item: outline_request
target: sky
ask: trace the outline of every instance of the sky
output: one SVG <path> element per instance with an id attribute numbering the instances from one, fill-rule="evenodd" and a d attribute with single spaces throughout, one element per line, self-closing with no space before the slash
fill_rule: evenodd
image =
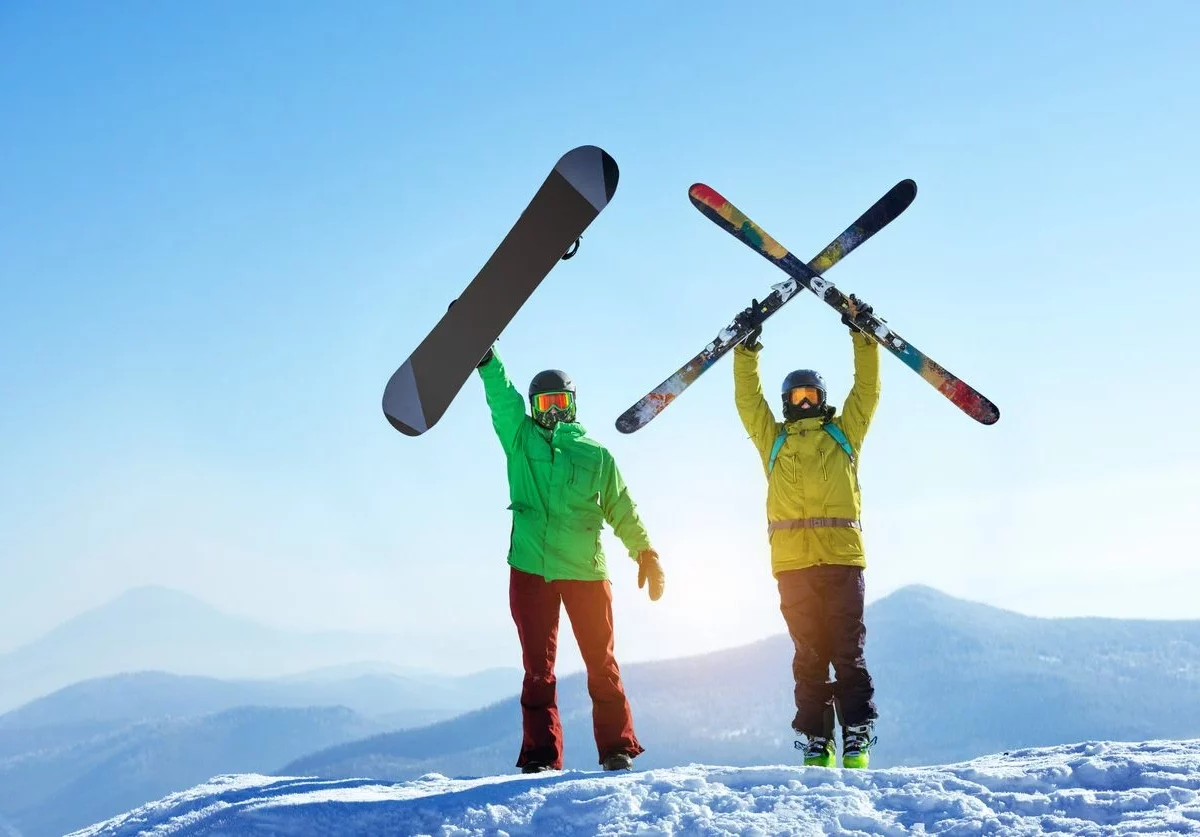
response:
<path id="1" fill-rule="evenodd" d="M 597 834 L 783 835 L 845 832 L 894 834 L 938 832 L 1093 834 L 1106 827 L 1132 833 L 1197 833 L 1200 813 L 1198 742 L 1160 741 L 1134 745 L 1096 742 L 1049 748 L 1025 749 L 948 766 L 845 771 L 813 767 L 713 767 L 700 764 L 609 776 L 584 771 L 458 779 L 432 773 L 413 781 L 396 783 L 367 779 L 278 778 L 259 775 L 226 775 L 74 833 L 80 837 L 123 837 L 154 827 L 156 833 L 184 837 L 256 830 L 299 832 L 336 828 L 341 832 L 433 833 L 440 827 L 459 835 L 572 833 L 586 828 Z"/>
<path id="2" fill-rule="evenodd" d="M 646 429 L 624 437 L 614 418 L 706 344 L 730 318 L 784 275 L 694 211 L 686 192 L 695 181 L 712 185 L 798 256 L 811 257 L 899 179 L 914 178 L 919 196 L 904 215 L 828 275 L 869 302 L 903 336 L 1000 405 L 999 424 L 979 426 L 885 353 L 882 401 L 860 455 L 869 601 L 911 582 L 1034 615 L 1197 618 L 1200 445 L 1192 432 L 1200 400 L 1194 358 L 1199 171 L 1193 154 L 1200 121 L 1200 8 L 1166 3 L 857 4 L 728 3 L 471 6 L 387 3 L 3 4 L 0 17 L 0 654 L 137 585 L 167 585 L 281 628 L 386 631 L 414 644 L 437 635 L 446 672 L 516 664 L 519 650 L 507 607 L 508 500 L 503 464 L 477 379 L 467 383 L 441 423 L 419 439 L 396 434 L 379 411 L 383 385 L 493 251 L 559 156 L 581 143 L 603 146 L 621 166 L 620 188 L 571 261 L 559 264 L 504 332 L 498 348 L 519 387 L 544 367 L 564 368 L 578 381 L 580 422 L 614 453 L 668 574 L 665 598 L 650 604 L 611 532 L 605 536 L 614 585 L 618 659 L 653 659 L 726 647 L 783 631 L 765 533 L 765 479 L 732 404 L 731 363 L 722 361 Z M 762 365 L 768 393 L 794 367 L 821 369 L 838 404 L 851 386 L 850 339 L 830 309 L 800 297 L 766 325 Z M 563 669 L 579 665 L 563 642 Z"/>

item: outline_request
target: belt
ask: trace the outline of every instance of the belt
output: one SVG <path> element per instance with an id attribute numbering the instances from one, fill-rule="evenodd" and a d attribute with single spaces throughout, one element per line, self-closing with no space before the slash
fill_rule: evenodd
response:
<path id="1" fill-rule="evenodd" d="M 858 520 L 842 518 L 823 517 L 825 518 L 812 518 L 785 520 L 770 522 L 768 529 L 769 533 L 784 529 L 846 528 L 861 530 L 861 525 Z"/>

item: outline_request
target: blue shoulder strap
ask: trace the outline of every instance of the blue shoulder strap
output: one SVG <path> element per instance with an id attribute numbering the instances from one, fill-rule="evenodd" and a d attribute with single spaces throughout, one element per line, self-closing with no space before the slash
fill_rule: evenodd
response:
<path id="1" fill-rule="evenodd" d="M 855 464 L 856 457 L 853 449 L 847 438 L 841 428 L 831 422 L 828 422 L 822 427 L 846 453 L 852 464 Z"/>
<path id="2" fill-rule="evenodd" d="M 824 431 L 845 451 L 852 464 L 856 464 L 856 458 L 853 448 L 841 428 L 828 421 L 823 427 Z M 786 441 L 787 435 L 786 429 L 782 428 L 773 445 L 768 462 L 768 474 L 772 471 L 780 451 Z"/>
<path id="3" fill-rule="evenodd" d="M 785 427 L 781 429 L 775 441 L 769 457 L 768 470 L 768 474 L 773 470 L 776 460 L 781 449 L 786 441 L 787 435 Z"/>

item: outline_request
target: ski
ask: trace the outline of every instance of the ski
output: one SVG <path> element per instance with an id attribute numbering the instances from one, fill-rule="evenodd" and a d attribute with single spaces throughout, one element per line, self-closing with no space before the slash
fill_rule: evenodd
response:
<path id="1" fill-rule="evenodd" d="M 646 425 L 717 361 L 745 338 L 749 331 L 736 319 L 720 331 L 706 347 L 671 376 L 622 414 L 616 421 L 616 428 L 623 433 L 631 433 Z M 898 183 L 808 263 L 807 267 L 817 275 L 825 272 L 900 215 L 915 200 L 916 183 L 907 179 Z M 777 286 L 759 305 L 764 319 L 773 314 L 795 295 L 795 289 L 785 295 L 783 291 L 787 282 Z M 693 186 L 690 195 L 698 188 Z"/>
<path id="2" fill-rule="evenodd" d="M 527 299 L 560 260 L 574 257 L 581 235 L 613 197 L 620 174 L 613 158 L 596 146 L 580 146 L 563 155 L 494 253 L 432 330 L 388 380 L 382 399 L 383 412 L 391 425 L 400 432 L 414 437 L 425 432 L 440 419 L 480 360 Z"/>
<path id="3" fill-rule="evenodd" d="M 692 202 L 701 213 L 787 273 L 791 279 L 776 286 L 775 290 L 785 302 L 805 287 L 840 313 L 856 315 L 849 298 L 811 267 L 800 261 L 716 191 L 703 184 L 696 184 L 688 191 Z M 912 345 L 891 329 L 883 319 L 872 313 L 853 318 L 854 322 L 969 416 L 983 424 L 990 425 L 998 421 L 999 411 L 995 404 Z"/>

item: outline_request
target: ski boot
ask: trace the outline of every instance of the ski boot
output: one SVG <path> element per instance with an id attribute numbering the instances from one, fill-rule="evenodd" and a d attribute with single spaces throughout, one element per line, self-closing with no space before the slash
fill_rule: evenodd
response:
<path id="1" fill-rule="evenodd" d="M 798 733 L 804 736 L 805 741 L 796 740 L 794 744 L 795 748 L 804 752 L 804 766 L 836 767 L 836 753 L 834 739 L 830 737 L 820 736 L 810 736 L 803 733 Z"/>
<path id="2" fill-rule="evenodd" d="M 553 769 L 550 765 L 542 762 L 534 761 L 530 761 L 521 767 L 522 774 L 534 774 L 548 771 Z"/>
<path id="3" fill-rule="evenodd" d="M 842 764 L 843 768 L 863 769 L 869 767 L 869 753 L 877 739 L 873 735 L 873 723 L 870 719 L 861 724 L 848 726 L 843 729 L 843 743 Z"/>
<path id="4" fill-rule="evenodd" d="M 625 771 L 632 770 L 632 757 L 625 753 L 615 753 L 606 757 L 602 762 L 602 767 L 604 771 Z"/>

